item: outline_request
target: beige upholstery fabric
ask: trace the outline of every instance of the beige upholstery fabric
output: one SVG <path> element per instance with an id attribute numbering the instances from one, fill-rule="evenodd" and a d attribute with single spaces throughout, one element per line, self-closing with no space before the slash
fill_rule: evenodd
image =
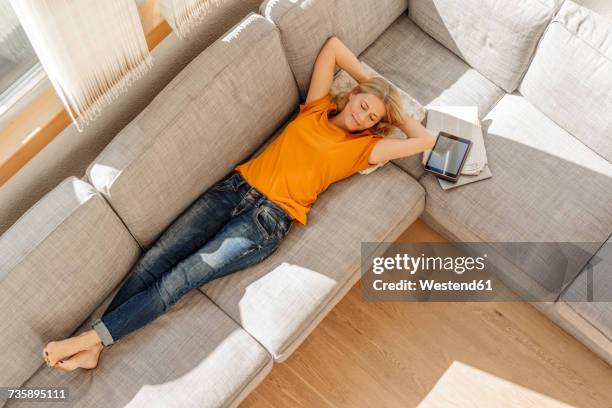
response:
<path id="1" fill-rule="evenodd" d="M 612 21 L 572 2 L 567 0 L 544 35 L 520 88 L 521 93 L 535 106 L 551 119 L 607 160 L 612 163 Z"/>
<path id="2" fill-rule="evenodd" d="M 243 390 L 260 381 L 271 368 L 271 357 L 261 346 L 199 291 L 194 289 L 182 298 L 170 311 L 144 327 L 103 350 L 98 366 L 93 370 L 80 370 L 65 372 L 42 366 L 24 386 L 29 387 L 68 387 L 70 398 L 62 402 L 37 402 L 36 407 L 97 407 L 101 408 L 118 407 L 208 407 L 213 408 L 237 405 L 237 398 L 244 398 Z M 112 299 L 110 296 L 90 317 L 77 332 L 77 334 L 89 329 L 91 323 L 100 316 Z M 10 402 L 6 407 L 21 406 Z"/>
<path id="3" fill-rule="evenodd" d="M 66 179 L 46 195 L 20 218 L 0 239 L 0 346 L 0 383 L 4 386 L 19 386 L 44 364 L 42 353 L 44 346 L 50 341 L 70 335 L 99 304 L 126 273 L 139 255 L 139 247 L 105 201 L 90 185 L 74 177 Z"/>
<path id="4" fill-rule="evenodd" d="M 537 43 L 546 27 L 551 20 L 562 0 L 461 0 L 409 0 L 409 17 L 427 33 L 493 82 L 508 92 L 515 90 L 529 63 Z"/>

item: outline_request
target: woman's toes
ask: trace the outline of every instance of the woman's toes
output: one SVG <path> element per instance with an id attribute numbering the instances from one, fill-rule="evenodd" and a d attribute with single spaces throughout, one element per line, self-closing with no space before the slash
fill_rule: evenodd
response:
<path id="1" fill-rule="evenodd" d="M 52 341 L 47 344 L 44 350 L 46 358 L 50 366 L 55 366 L 58 361 L 67 359 L 83 349 L 79 343 L 76 339 L 81 336 L 78 336 L 60 341 Z"/>
<path id="2" fill-rule="evenodd" d="M 49 354 L 46 347 L 43 350 L 43 358 L 46 364 L 50 367 L 52 366 L 52 365 L 48 356 Z"/>
<path id="3" fill-rule="evenodd" d="M 54 356 L 53 349 L 55 345 L 56 342 L 52 341 L 47 344 L 44 350 L 45 358 L 47 362 L 47 364 L 51 366 L 55 365 L 59 359 L 55 358 Z"/>
<path id="4" fill-rule="evenodd" d="M 78 368 L 78 366 L 73 359 L 72 357 L 71 359 L 58 361 L 54 368 L 58 368 L 65 371 L 72 371 L 77 368 Z"/>

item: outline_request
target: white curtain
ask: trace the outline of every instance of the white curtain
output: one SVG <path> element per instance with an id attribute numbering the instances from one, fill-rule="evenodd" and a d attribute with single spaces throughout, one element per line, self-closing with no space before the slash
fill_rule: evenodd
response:
<path id="1" fill-rule="evenodd" d="M 114 99 L 151 66 L 152 61 L 143 31 L 137 7 L 134 0 L 10 0 L 14 10 L 39 59 L 58 95 L 79 131 L 99 114 L 102 108 Z"/>
<path id="2" fill-rule="evenodd" d="M 222 0 L 159 0 L 159 6 L 160 12 L 180 38 L 185 38 L 192 29 L 203 20 L 212 8 L 222 3 Z"/>
<path id="3" fill-rule="evenodd" d="M 10 4 L 9 0 L 0 0 L 0 56 L 15 63 L 22 59 L 30 50 L 28 44 L 28 40 L 24 32 L 19 23 L 19 21 Z"/>
<path id="4" fill-rule="evenodd" d="M 2 41 L 19 26 L 19 22 L 16 16 L 13 11 L 11 6 L 8 0 L 0 0 L 0 41 Z"/>

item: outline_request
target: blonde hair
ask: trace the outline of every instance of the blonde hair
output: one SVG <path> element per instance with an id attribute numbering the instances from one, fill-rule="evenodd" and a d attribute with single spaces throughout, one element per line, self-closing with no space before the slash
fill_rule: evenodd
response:
<path id="1" fill-rule="evenodd" d="M 399 91 L 385 79 L 381 77 L 372 77 L 355 86 L 350 90 L 342 92 L 332 96 L 332 100 L 336 103 L 336 109 L 332 112 L 336 114 L 342 111 L 348 102 L 349 93 L 368 93 L 377 96 L 383 103 L 385 107 L 385 114 L 375 125 L 368 129 L 374 133 L 384 137 L 389 135 L 393 131 L 392 126 L 396 126 L 403 121 L 403 102 Z"/>

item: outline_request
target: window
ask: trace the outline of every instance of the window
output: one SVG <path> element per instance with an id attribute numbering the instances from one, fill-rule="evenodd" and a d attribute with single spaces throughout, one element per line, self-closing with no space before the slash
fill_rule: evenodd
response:
<path id="1" fill-rule="evenodd" d="M 30 59 L 21 59 L 21 65 L 13 61 L 7 62 L 3 60 L 3 68 L 0 72 L 0 83 L 8 85 L 0 87 L 0 187 L 23 167 L 42 149 L 71 123 L 70 118 L 47 76 L 36 58 L 27 38 L 21 37 L 26 39 L 22 48 L 26 49 L 25 55 L 30 55 Z M 171 28 L 160 13 L 157 0 L 137 0 L 148 45 L 151 50 L 172 32 Z M 11 31 L 8 27 L 12 24 L 14 29 L 18 28 L 20 33 L 24 34 L 8 0 L 0 0 L 0 50 L 8 50 L 7 34 Z M 11 76 L 13 80 L 6 80 Z M 13 16 L 11 21 L 9 13 Z"/>
<path id="2" fill-rule="evenodd" d="M 4 5 L 0 3 L 0 115 L 4 114 L 40 82 L 46 76 L 24 31 L 7 1 Z"/>

